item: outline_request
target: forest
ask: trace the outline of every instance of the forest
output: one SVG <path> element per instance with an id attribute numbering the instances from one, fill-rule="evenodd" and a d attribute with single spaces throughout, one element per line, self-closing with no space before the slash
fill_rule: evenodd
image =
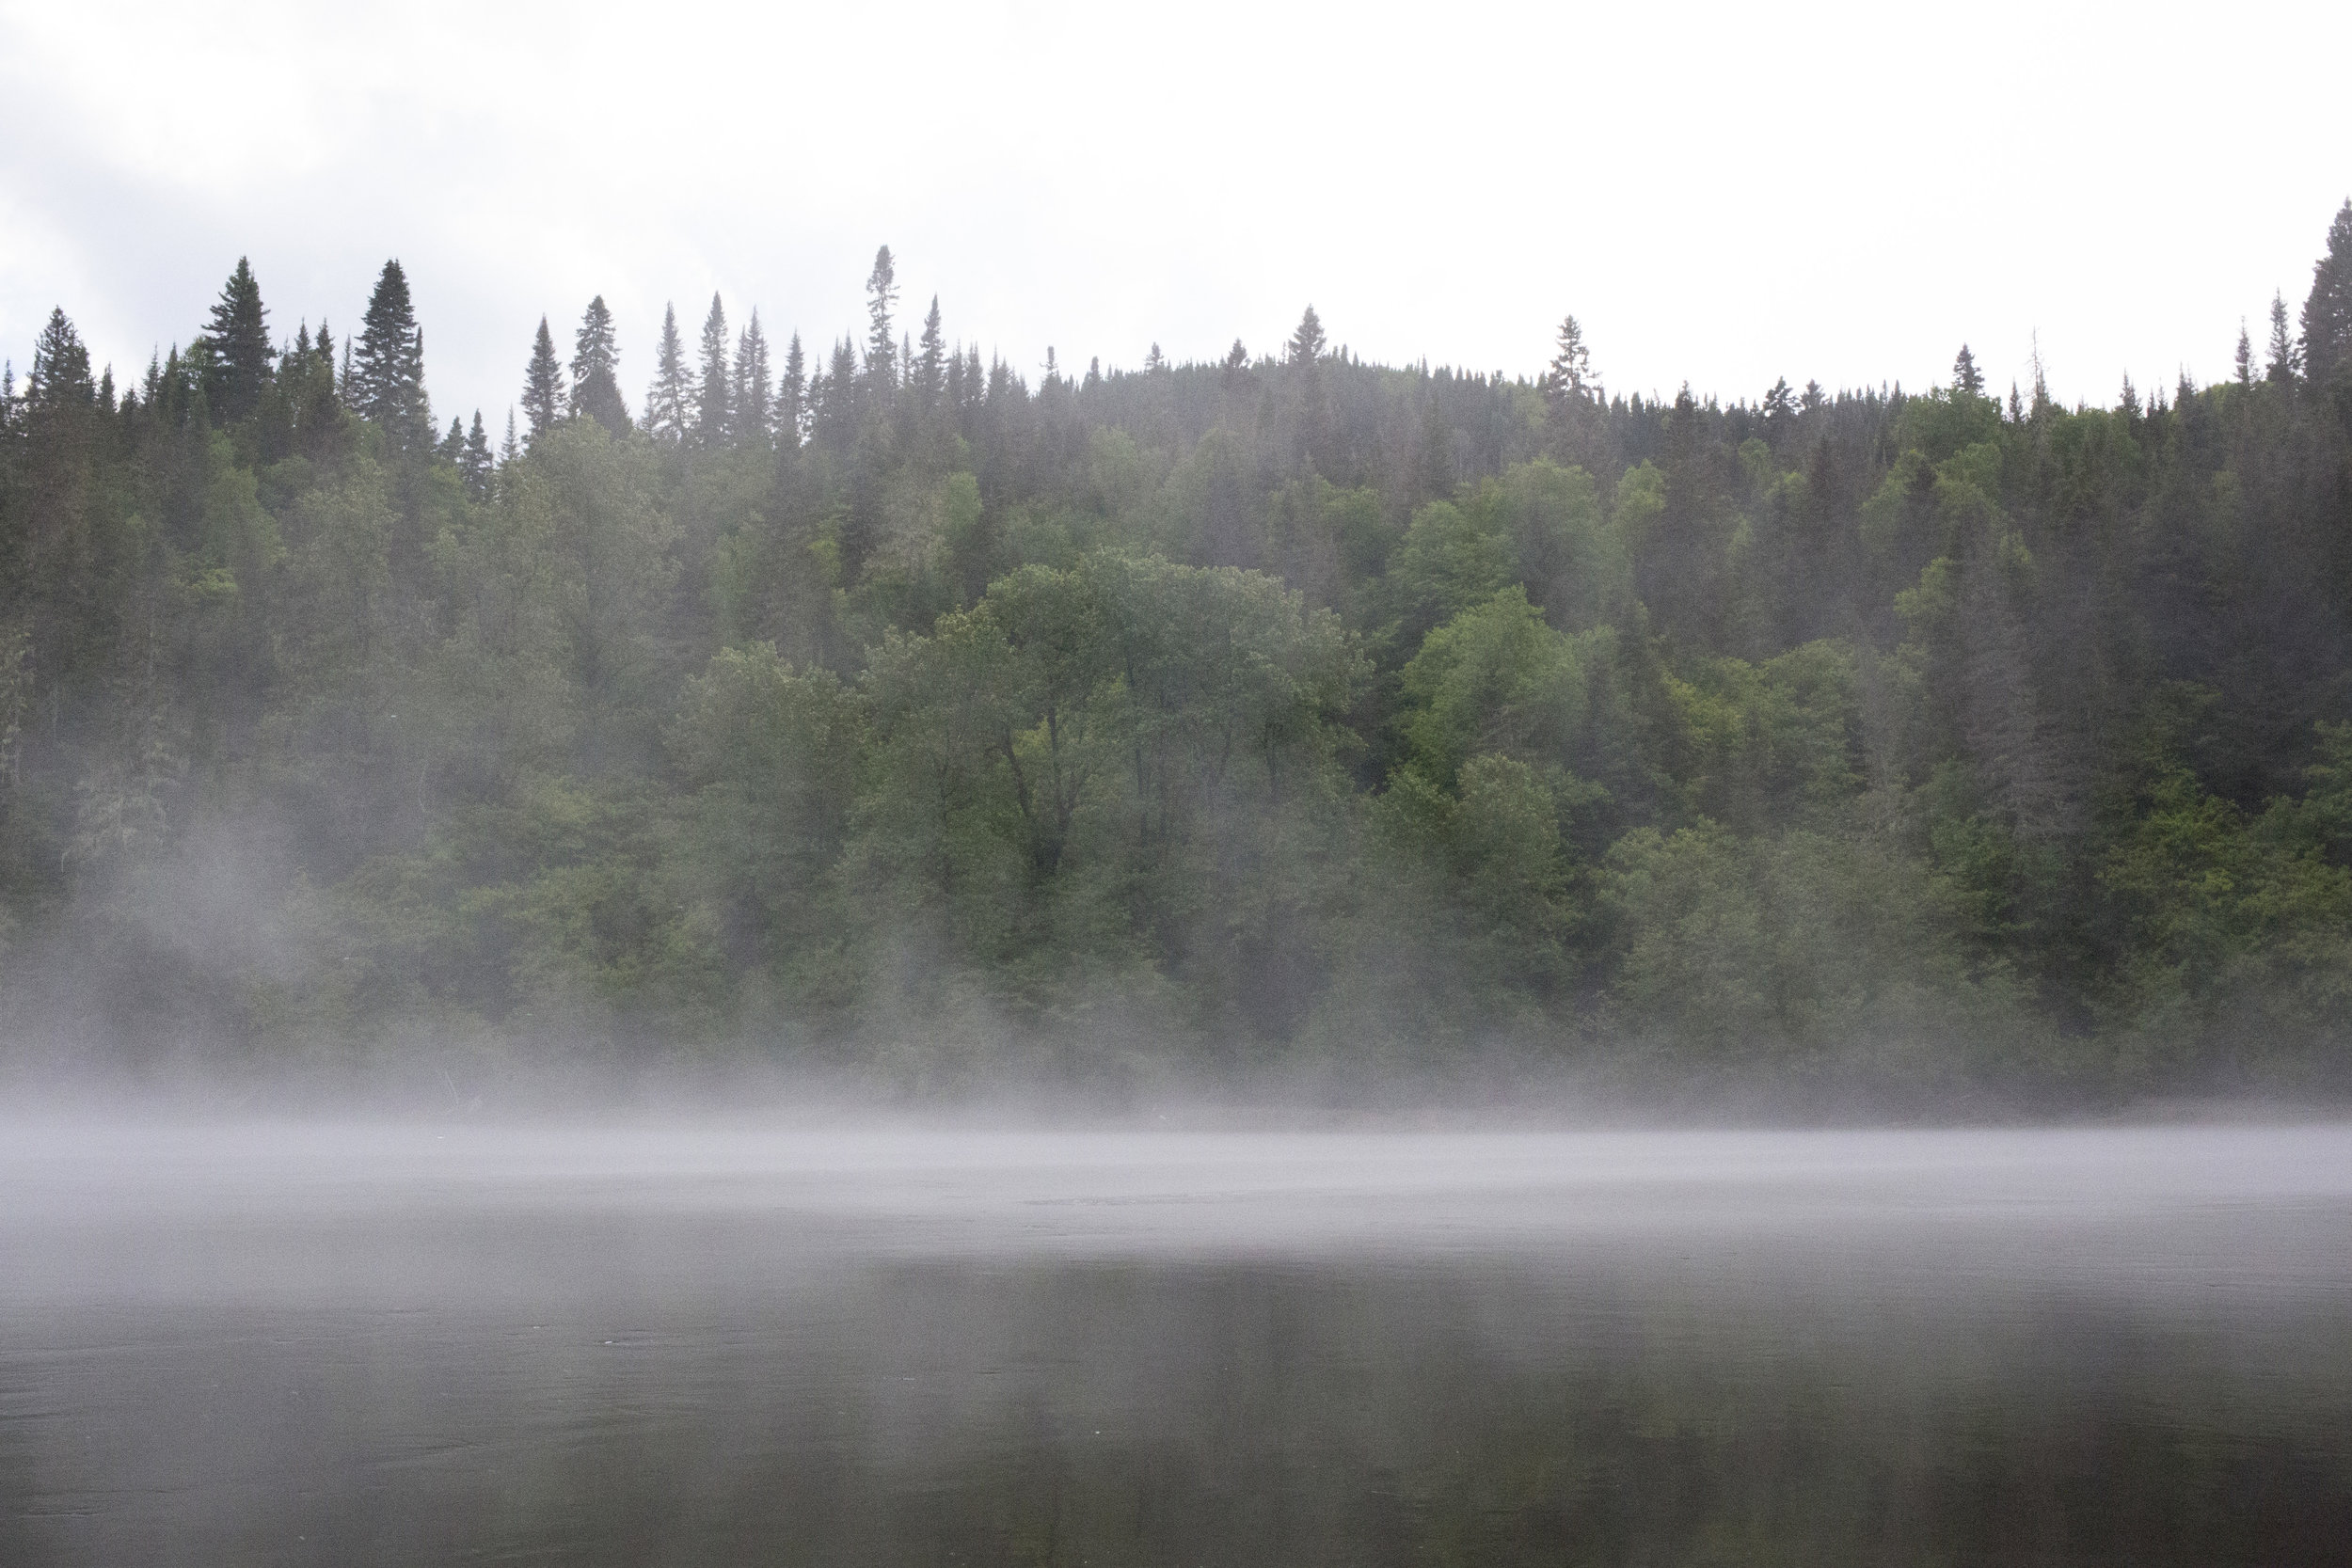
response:
<path id="1" fill-rule="evenodd" d="M 1416 1074 L 1586 1073 L 1597 1081 L 2073 1099 L 2352 1085 L 2352 202 L 2345 203 L 2298 312 L 2283 295 L 2217 384 L 2121 388 L 2112 406 L 2059 406 L 2043 385 L 1992 387 L 1963 346 L 1947 385 L 1652 399 L 1611 391 L 1572 316 L 1536 380 L 1359 360 L 1307 309 L 1287 342 L 1199 362 L 1019 371 L 950 339 L 937 299 L 917 316 L 880 251 L 863 329 L 810 350 L 711 300 L 697 341 L 667 316 L 632 412 L 612 312 L 591 300 L 573 331 L 517 333 L 518 402 L 502 429 L 433 409 L 407 276 L 388 262 L 355 331 L 273 312 L 243 261 L 187 341 L 119 382 L 58 309 L 0 388 L 0 1047 L 7 1072 L 423 1080 L 463 1095 L 532 1067 L 657 1075 L 748 1061 L 918 1096 L 999 1082 L 1371 1084 Z"/>

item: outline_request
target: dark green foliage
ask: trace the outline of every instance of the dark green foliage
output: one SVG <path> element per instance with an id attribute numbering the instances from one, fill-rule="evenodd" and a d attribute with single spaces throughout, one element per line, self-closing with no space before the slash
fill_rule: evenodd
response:
<path id="1" fill-rule="evenodd" d="M 424 386 L 422 335 L 416 320 L 407 281 L 396 259 L 386 263 L 363 318 L 362 328 L 351 352 L 350 384 L 344 393 L 356 412 L 383 430 L 396 450 L 420 450 L 430 440 L 431 420 Z"/>
<path id="2" fill-rule="evenodd" d="M 208 362 L 204 391 L 214 418 L 227 424 L 253 416 L 269 383 L 276 352 L 268 338 L 265 309 L 246 258 L 241 258 L 212 310 L 210 322 L 200 339 Z"/>
<path id="3" fill-rule="evenodd" d="M 2315 385 L 2328 386 L 2342 367 L 2352 361 L 2352 199 L 2347 199 L 2329 228 L 2326 253 L 2314 267 L 2313 284 L 2301 311 L 2302 346 L 2306 372 Z"/>
<path id="4" fill-rule="evenodd" d="M 1280 356 L 1024 377 L 948 341 L 936 300 L 906 341 L 886 250 L 868 277 L 868 326 L 808 365 L 795 332 L 779 379 L 756 318 L 731 339 L 715 298 L 694 369 L 668 315 L 640 429 L 619 404 L 611 316 L 590 305 L 567 397 L 544 323 L 524 403 L 532 438 L 494 454 L 481 415 L 437 440 L 423 420 L 421 341 L 394 265 L 339 379 L 331 337 L 303 329 L 239 419 L 221 331 L 162 357 L 118 404 L 62 311 L 43 330 L 22 394 L 0 387 L 0 1007 L 21 1035 L 61 1017 L 138 1052 L 168 1039 L 228 1038 L 252 1062 L 308 1060 L 345 1040 L 765 1041 L 923 1086 L 1010 1062 L 1088 1077 L 1160 1062 L 1334 1069 L 1505 1048 L 1535 1060 L 1919 1085 L 1993 1080 L 2072 1092 L 2340 1077 L 2352 1010 L 2352 419 L 2323 395 L 2342 218 L 2302 335 L 2223 386 L 2066 411 L 2037 383 L 1996 403 L 1963 349 L 1949 389 L 1833 393 L 1779 380 L 1756 402 L 1604 396 L 1572 317 L 1541 380 L 1366 365 L 1327 346 L 1311 311 Z M 199 896 L 223 864 L 242 878 L 227 909 Z"/>
<path id="5" fill-rule="evenodd" d="M 545 316 L 538 325 L 519 403 L 526 419 L 529 437 L 535 440 L 551 429 L 566 406 L 563 369 L 556 356 L 553 341 Z"/>

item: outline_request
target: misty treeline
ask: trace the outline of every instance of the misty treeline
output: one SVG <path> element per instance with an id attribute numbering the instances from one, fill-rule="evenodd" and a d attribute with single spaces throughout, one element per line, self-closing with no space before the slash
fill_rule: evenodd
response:
<path id="1" fill-rule="evenodd" d="M 275 328 L 242 261 L 199 335 L 119 387 L 57 312 L 0 408 L 0 1012 L 18 1055 L 339 1070 L 424 1060 L 449 1079 L 522 1051 L 623 1061 L 743 1053 L 931 1086 L 1009 1070 L 1087 1077 L 1308 1066 L 1341 1075 L 1486 1059 L 1900 1083 L 2117 1086 L 2315 1080 L 2343 1063 L 2352 1011 L 2352 203 L 2345 206 L 2298 320 L 2282 298 L 2227 381 L 2122 391 L 2113 407 L 2058 407 L 2042 386 L 1992 388 L 1963 349 L 1948 387 L 1656 401 L 1607 392 L 1572 318 L 1542 379 L 1370 365 L 1328 341 L 1311 309 L 1277 351 L 1028 376 L 902 316 L 888 251 L 876 259 L 866 329 L 810 355 L 711 304 L 697 341 L 665 319 L 634 414 L 606 306 L 517 348 L 520 419 L 436 421 L 405 277 L 388 264 L 358 332 Z"/>

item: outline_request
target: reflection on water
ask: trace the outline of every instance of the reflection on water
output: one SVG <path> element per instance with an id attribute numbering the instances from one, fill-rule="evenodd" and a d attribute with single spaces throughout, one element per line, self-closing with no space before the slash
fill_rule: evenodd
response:
<path id="1" fill-rule="evenodd" d="M 0 1562 L 1877 1563 L 2290 1563 L 2340 1561 L 2352 1533 L 2352 1132 L 2334 1129 L 2016 1133 L 1162 1137 L 57 1129 L 8 1134 L 0 1155 Z"/>

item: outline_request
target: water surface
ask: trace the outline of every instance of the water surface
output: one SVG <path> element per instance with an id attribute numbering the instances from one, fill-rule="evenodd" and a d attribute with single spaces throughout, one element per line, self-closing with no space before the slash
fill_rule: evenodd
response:
<path id="1" fill-rule="evenodd" d="M 1853 1133 L 1314 1134 L 860 1132 L 263 1125 L 200 1129 L 81 1126 L 0 1132 L 0 1563 L 2310 1563 L 2341 1561 L 2352 1532 L 2352 1130 L 2335 1127 Z"/>

